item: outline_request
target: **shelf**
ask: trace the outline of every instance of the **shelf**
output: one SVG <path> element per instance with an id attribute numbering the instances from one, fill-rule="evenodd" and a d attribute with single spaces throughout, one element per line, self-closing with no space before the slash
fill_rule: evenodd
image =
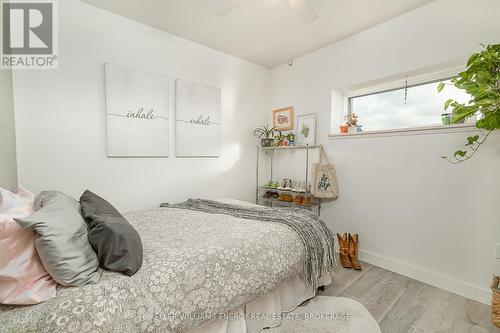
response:
<path id="1" fill-rule="evenodd" d="M 309 153 L 309 149 L 317 149 L 323 147 L 320 145 L 294 145 L 290 146 L 266 147 L 257 146 L 256 163 L 256 204 L 271 207 L 295 207 L 309 210 L 315 212 L 319 217 L 321 209 L 321 199 L 314 198 L 311 194 L 309 184 L 310 184 L 309 173 L 310 166 Z M 264 151 L 269 159 L 270 161 L 270 177 L 266 179 L 273 179 L 273 159 L 282 156 L 281 154 L 275 155 L 273 151 L 289 151 L 291 150 L 303 150 L 305 154 L 304 163 L 305 161 L 304 176 L 307 191 L 301 192 L 295 192 L 291 190 L 283 190 L 275 189 L 259 185 L 261 183 L 259 179 L 259 156 L 261 156 L 258 151 Z M 292 200 L 291 202 L 278 200 L 278 195 L 288 195 L 296 199 L 299 197 L 307 197 L 311 202 L 306 205 L 297 204 Z M 271 192 L 277 197 L 264 198 L 262 191 L 263 192 Z"/>
<path id="2" fill-rule="evenodd" d="M 274 198 L 265 198 L 261 197 L 260 199 L 259 197 L 259 204 L 270 207 L 287 207 L 308 208 L 316 208 L 320 207 L 320 203 L 318 202 L 314 202 L 314 200 L 311 204 L 305 205 L 300 205 L 293 202 L 291 202 L 281 201 Z"/>
<path id="3" fill-rule="evenodd" d="M 292 145 L 291 146 L 287 146 L 267 147 L 262 147 L 258 146 L 259 150 L 269 151 L 278 150 L 285 150 L 304 149 L 316 149 L 321 147 L 321 145 L 312 145 L 306 146 Z"/>
<path id="4" fill-rule="evenodd" d="M 306 193 L 305 191 L 300 192 L 288 190 L 275 189 L 263 186 L 259 186 L 258 189 L 264 191 L 269 191 L 276 192 L 280 194 L 300 195 L 304 196 Z M 307 196 L 308 195 L 310 195 L 310 192 L 307 192 Z"/>

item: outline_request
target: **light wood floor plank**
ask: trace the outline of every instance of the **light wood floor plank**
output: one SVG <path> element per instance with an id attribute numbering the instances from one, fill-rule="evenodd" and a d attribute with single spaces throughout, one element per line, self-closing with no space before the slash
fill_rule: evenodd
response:
<path id="1" fill-rule="evenodd" d="M 410 279 L 401 275 L 388 271 L 379 267 L 373 266 L 368 272 L 361 277 L 354 283 L 343 291 L 339 296 L 349 297 L 360 301 L 370 312 L 379 323 L 401 295 L 403 291 L 409 283 Z"/>
<path id="2" fill-rule="evenodd" d="M 403 333 L 407 332 L 416 333 L 442 332 L 459 333 L 475 333 L 500 332 L 491 322 L 491 307 L 398 274 L 363 262 L 363 271 L 356 271 L 339 267 L 334 276 L 334 282 L 319 295 L 332 296 L 340 296 L 352 298 L 364 304 L 380 325 L 383 333 Z"/>
<path id="3" fill-rule="evenodd" d="M 449 303 L 449 299 L 450 293 L 440 289 L 412 280 L 407 287 L 399 299 L 389 311 L 381 323 L 382 332 L 445 332 L 451 329 L 450 323 L 445 320 L 447 310 Z"/>
<path id="4" fill-rule="evenodd" d="M 334 281 L 331 285 L 326 287 L 325 290 L 320 292 L 319 295 L 330 296 L 338 296 L 347 288 L 355 282 L 362 276 L 368 272 L 373 266 L 367 263 L 362 263 L 363 270 L 359 271 L 350 269 L 339 269 L 335 271 L 334 276 Z M 339 263 L 339 267 L 341 267 Z"/>

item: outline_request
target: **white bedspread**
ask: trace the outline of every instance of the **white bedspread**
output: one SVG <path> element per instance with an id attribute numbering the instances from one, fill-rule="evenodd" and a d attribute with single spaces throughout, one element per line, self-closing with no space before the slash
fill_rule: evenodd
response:
<path id="1" fill-rule="evenodd" d="M 163 209 L 159 208 L 125 215 L 140 233 L 144 248 L 143 268 L 132 277 L 105 271 L 100 283 L 76 288 L 60 288 L 57 298 L 35 306 L 0 306 L 0 332 L 89 332 L 94 331 L 117 332 L 184 332 L 216 319 L 219 315 L 239 309 L 275 289 L 284 281 L 300 276 L 303 258 L 303 247 L 296 234 L 283 224 L 235 218 L 227 215 L 211 214 L 180 209 Z M 312 296 L 315 292 L 310 290 L 308 295 Z"/>

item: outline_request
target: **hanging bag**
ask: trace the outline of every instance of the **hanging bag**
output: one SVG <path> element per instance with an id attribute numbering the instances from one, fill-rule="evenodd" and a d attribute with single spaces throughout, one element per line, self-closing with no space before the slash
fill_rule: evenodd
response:
<path id="1" fill-rule="evenodd" d="M 320 148 L 320 154 L 318 163 L 313 164 L 313 170 L 312 180 L 311 193 L 314 197 L 321 198 L 325 198 L 334 199 L 338 198 L 338 189 L 336 177 L 335 170 L 334 166 L 329 163 L 328 157 L 322 145 Z"/>

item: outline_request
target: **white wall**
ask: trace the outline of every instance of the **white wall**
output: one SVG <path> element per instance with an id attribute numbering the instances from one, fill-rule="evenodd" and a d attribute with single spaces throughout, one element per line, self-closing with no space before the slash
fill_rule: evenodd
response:
<path id="1" fill-rule="evenodd" d="M 17 191 L 16 151 L 15 128 L 13 99 L 12 82 L 12 75 L 11 70 L 4 70 L 0 70 L 0 154 L 1 158 L 0 167 L 0 186 L 11 191 Z"/>
<path id="2" fill-rule="evenodd" d="M 255 165 L 255 140 L 251 131 L 265 120 L 266 115 L 269 74 L 268 70 L 250 63 L 146 26 L 75 0 L 59 1 L 59 69 L 50 71 L 42 70 L 18 71 L 14 72 L 14 91 L 16 118 L 19 180 L 22 185 L 35 192 L 47 189 L 57 189 L 78 197 L 87 188 L 96 191 L 121 209 L 127 211 L 152 207 L 164 201 L 179 201 L 191 197 L 233 197 L 245 200 L 254 200 L 254 183 Z M 221 159 L 174 158 L 173 137 L 171 137 L 171 158 L 106 158 L 104 62 L 112 63 L 170 76 L 172 88 L 174 77 L 222 88 L 222 127 L 223 145 Z M 171 103 L 171 115 L 174 109 Z"/>
<path id="3" fill-rule="evenodd" d="M 162 201 L 179 201 L 191 196 L 206 197 L 232 197 L 253 201 L 255 140 L 251 135 L 252 128 L 267 121 L 267 111 L 273 107 L 293 105 L 298 114 L 314 112 L 318 114 L 318 136 L 330 153 L 338 171 L 341 193 L 339 200 L 326 205 L 322 214 L 335 232 L 360 232 L 362 257 L 377 264 L 484 302 L 488 301 L 488 287 L 492 273 L 500 271 L 498 263 L 493 259 L 493 244 L 500 242 L 499 137 L 493 137 L 474 160 L 459 166 L 448 165 L 438 157 L 462 145 L 466 133 L 356 139 L 328 140 L 331 91 L 461 58 L 478 48 L 478 43 L 498 42 L 500 34 L 500 1 L 437 0 L 430 4 L 295 61 L 294 67 L 281 66 L 272 71 L 269 88 L 269 72 L 265 69 L 115 15 L 74 0 L 59 1 L 60 19 L 60 69 L 52 71 L 18 71 L 14 73 L 14 98 L 15 102 L 19 177 L 21 183 L 35 192 L 53 187 L 78 197 L 86 187 L 96 191 L 125 211 L 151 207 Z M 104 65 L 105 61 L 215 86 L 222 87 L 223 119 L 223 153 L 220 159 L 107 158 L 105 140 Z M 273 93 L 268 104 L 268 89 Z"/>
<path id="4" fill-rule="evenodd" d="M 318 139 L 326 148 L 337 169 L 341 194 L 338 201 L 325 205 L 322 214 L 335 232 L 360 233 L 362 259 L 486 303 L 489 303 L 489 286 L 492 272 L 500 273 L 500 266 L 494 258 L 494 244 L 500 241 L 500 136 L 495 135 L 474 159 L 462 165 L 454 166 L 443 161 L 440 156 L 454 151 L 463 145 L 466 133 L 328 140 L 332 90 L 338 90 L 363 83 L 413 71 L 462 58 L 479 48 L 479 43 L 498 43 L 500 35 L 500 2 L 496 0 L 467 1 L 463 0 L 438 0 L 423 7 L 296 60 L 292 69 L 285 64 L 271 71 L 271 108 L 294 105 L 297 114 L 318 113 Z"/>

